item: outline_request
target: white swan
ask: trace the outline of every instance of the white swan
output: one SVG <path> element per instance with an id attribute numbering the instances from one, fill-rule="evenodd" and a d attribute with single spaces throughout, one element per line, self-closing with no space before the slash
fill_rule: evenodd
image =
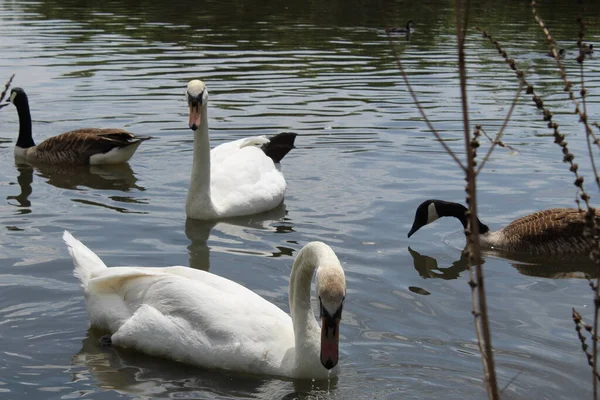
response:
<path id="1" fill-rule="evenodd" d="M 286 182 L 278 166 L 281 159 L 294 147 L 295 133 L 285 132 L 268 139 L 261 136 L 250 137 L 222 144 L 211 150 L 209 140 L 207 106 L 208 102 L 208 92 L 204 83 L 199 80 L 191 80 L 187 86 L 187 97 L 189 108 L 189 126 L 194 132 L 194 150 L 192 175 L 186 202 L 186 213 L 189 218 L 206 220 L 255 214 L 271 209 L 279 205 L 283 200 L 286 188 Z"/>
<path id="2" fill-rule="evenodd" d="M 75 266 L 74 273 L 81 281 L 84 290 L 88 313 L 91 325 L 110 332 L 112 345 L 134 348 L 146 353 L 204 367 L 225 369 L 243 372 L 298 378 L 324 379 L 337 374 L 339 335 L 339 327 L 346 290 L 344 272 L 337 257 L 331 248 L 322 242 L 310 242 L 299 252 L 292 266 L 289 290 L 291 317 L 279 308 L 248 289 L 232 281 L 205 271 L 177 266 L 163 268 L 125 267 L 107 268 L 97 255 L 65 231 L 63 238 L 67 245 Z M 310 292 L 312 277 L 316 268 L 316 291 L 322 324 L 320 329 L 311 308 Z"/>

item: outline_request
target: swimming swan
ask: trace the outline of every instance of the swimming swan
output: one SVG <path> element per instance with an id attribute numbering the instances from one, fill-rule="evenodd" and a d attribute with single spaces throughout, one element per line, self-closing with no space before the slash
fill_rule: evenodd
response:
<path id="1" fill-rule="evenodd" d="M 286 182 L 278 167 L 280 160 L 294 147 L 295 133 L 285 132 L 268 139 L 261 136 L 250 137 L 222 144 L 210 150 L 207 107 L 208 103 L 208 92 L 204 83 L 199 80 L 191 80 L 187 86 L 187 97 L 189 108 L 189 126 L 194 132 L 194 146 L 193 165 L 190 184 L 186 202 L 186 213 L 189 218 L 207 220 L 256 214 L 275 208 L 283 201 L 286 188 Z"/>
<path id="2" fill-rule="evenodd" d="M 337 374 L 339 335 L 339 328 L 346 291 L 345 275 L 337 256 L 330 247 L 321 242 L 309 242 L 297 255 L 292 267 L 289 289 L 289 303 L 291 317 L 275 305 L 240 284 L 205 271 L 178 266 L 162 268 L 136 267 L 106 267 L 99 257 L 65 230 L 63 237 L 74 263 L 74 275 L 80 279 L 84 291 L 89 319 L 92 326 L 109 331 L 112 345 L 132 348 L 149 354 L 203 367 L 294 378 L 326 379 Z M 312 276 L 316 269 L 316 296 L 322 325 L 320 329 L 312 310 L 310 297 Z"/>
<path id="3" fill-rule="evenodd" d="M 146 136 L 137 136 L 123 129 L 114 129 L 86 128 L 70 131 L 47 139 L 36 146 L 32 137 L 32 123 L 28 98 L 23 88 L 12 88 L 9 101 L 16 106 L 19 118 L 19 134 L 14 151 L 15 157 L 34 163 L 79 165 L 92 164 L 113 164 L 126 162 L 131 158 L 141 143 L 152 137 Z"/>
<path id="4" fill-rule="evenodd" d="M 517 219 L 498 231 L 490 232 L 489 227 L 478 220 L 481 243 L 484 247 L 513 252 L 536 254 L 552 254 L 583 253 L 589 250 L 589 245 L 583 235 L 586 211 L 569 208 L 554 208 L 533 213 Z M 427 200 L 418 206 L 412 227 L 408 234 L 408 238 L 422 227 L 442 217 L 454 217 L 460 220 L 465 230 L 467 226 L 467 219 L 465 215 L 467 208 L 461 204 L 439 200 Z M 596 223 L 600 225 L 600 213 L 596 211 Z"/>

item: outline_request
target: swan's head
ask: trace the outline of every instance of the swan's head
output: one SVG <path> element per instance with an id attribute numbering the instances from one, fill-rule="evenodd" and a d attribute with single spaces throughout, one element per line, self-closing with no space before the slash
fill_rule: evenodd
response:
<path id="1" fill-rule="evenodd" d="M 411 229 L 408 234 L 409 238 L 417 231 L 422 227 L 437 220 L 440 216 L 440 215 L 435 204 L 439 202 L 438 200 L 427 200 L 419 205 L 416 211 L 414 221 Z"/>
<path id="2" fill-rule="evenodd" d="M 204 83 L 200 80 L 195 79 L 190 81 L 187 86 L 187 90 L 186 95 L 189 108 L 189 127 L 195 132 L 200 126 L 203 115 L 202 114 L 202 107 L 207 104 L 208 98 L 208 92 Z"/>
<path id="3" fill-rule="evenodd" d="M 335 265 L 327 266 L 324 265 L 319 267 L 316 274 L 316 290 L 319 306 L 319 311 L 321 322 L 321 344 L 320 361 L 325 368 L 331 369 L 337 365 L 339 357 L 339 328 L 346 291 L 346 285 L 344 273 L 337 259 Z"/>

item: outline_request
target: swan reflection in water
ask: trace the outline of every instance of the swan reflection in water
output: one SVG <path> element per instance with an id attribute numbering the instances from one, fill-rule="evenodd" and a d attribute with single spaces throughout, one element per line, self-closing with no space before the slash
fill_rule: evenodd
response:
<path id="1" fill-rule="evenodd" d="M 137 185 L 137 179 L 128 163 L 109 165 L 88 165 L 74 166 L 52 165 L 35 165 L 20 163 L 15 166 L 18 173 L 17 182 L 20 188 L 20 194 L 7 196 L 9 203 L 21 208 L 20 213 L 31 213 L 31 202 L 30 197 L 33 192 L 32 186 L 34 174 L 45 180 L 49 184 L 60 189 L 79 190 L 85 187 L 98 190 L 110 190 L 128 192 L 132 190 L 145 191 L 144 187 Z M 140 201 L 124 196 L 112 196 L 111 200 L 128 203 L 140 203 Z M 79 199 L 72 200 L 92 205 L 98 205 L 126 213 L 124 208 L 98 204 Z"/>
<path id="2" fill-rule="evenodd" d="M 248 397 L 260 399 L 303 398 L 308 392 L 312 396 L 321 391 L 323 395 L 336 387 L 337 379 L 326 382 L 295 380 L 247 375 L 232 372 L 199 368 L 125 349 L 114 347 L 104 347 L 99 344 L 100 337 L 105 333 L 93 328 L 88 328 L 87 337 L 83 339 L 80 351 L 72 357 L 71 365 L 78 368 L 73 371 L 72 382 L 91 380 L 90 385 L 105 390 L 113 390 L 120 393 L 135 394 L 142 397 L 157 398 L 211 398 L 215 396 Z"/>
<path id="3" fill-rule="evenodd" d="M 596 268 L 587 255 L 546 256 L 510 253 L 493 250 L 486 250 L 481 252 L 485 262 L 486 257 L 500 258 L 507 261 L 523 275 L 556 279 L 578 278 L 583 279 L 587 277 L 596 278 Z M 469 263 L 463 249 L 459 259 L 455 261 L 448 267 L 440 267 L 437 260 L 431 257 L 423 255 L 408 247 L 409 252 L 413 258 L 414 267 L 422 278 L 457 279 L 463 271 L 468 269 Z"/>
<path id="4" fill-rule="evenodd" d="M 185 233 L 190 242 L 188 249 L 190 258 L 189 267 L 209 271 L 209 249 L 214 251 L 272 257 L 288 256 L 292 257 L 294 252 L 292 248 L 278 246 L 276 252 L 269 252 L 257 249 L 252 249 L 251 242 L 256 242 L 260 247 L 264 247 L 263 236 L 256 231 L 273 231 L 277 233 L 293 232 L 290 219 L 286 218 L 287 210 L 283 202 L 275 208 L 259 214 L 230 218 L 217 221 L 204 221 L 187 218 L 185 225 Z M 208 244 L 209 237 L 212 242 L 210 248 Z M 241 244 L 236 249 L 236 244 Z"/>

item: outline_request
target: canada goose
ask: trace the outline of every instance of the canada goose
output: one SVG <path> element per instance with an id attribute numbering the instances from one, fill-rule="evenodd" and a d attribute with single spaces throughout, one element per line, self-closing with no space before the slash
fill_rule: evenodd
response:
<path id="1" fill-rule="evenodd" d="M 12 88 L 9 101 L 16 106 L 19 117 L 19 134 L 14 151 L 15 157 L 31 162 L 55 164 L 112 164 L 125 162 L 130 159 L 143 141 L 150 139 L 150 136 L 140 137 L 121 129 L 110 129 L 86 128 L 70 131 L 47 139 L 36 146 L 32 137 L 32 124 L 28 98 L 23 88 Z"/>
<path id="2" fill-rule="evenodd" d="M 412 28 L 414 24 L 413 20 L 408 20 L 406 24 L 406 27 L 389 27 L 385 28 L 385 32 L 391 33 L 410 34 L 412 32 Z"/>
<path id="3" fill-rule="evenodd" d="M 582 53 L 585 54 L 593 54 L 593 44 L 588 44 L 590 45 L 584 44 L 583 43 L 581 50 Z"/>
<path id="4" fill-rule="evenodd" d="M 498 231 L 490 232 L 489 227 L 478 220 L 482 246 L 487 248 L 512 252 L 538 254 L 582 253 L 589 250 L 589 245 L 583 237 L 586 211 L 569 208 L 554 208 L 533 213 L 517 219 Z M 418 206 L 412 227 L 408 234 L 408 238 L 422 227 L 442 217 L 454 217 L 460 220 L 464 228 L 468 227 L 465 213 L 468 209 L 461 204 L 439 200 L 427 200 Z M 600 213 L 596 212 L 596 221 L 600 225 Z"/>
<path id="5" fill-rule="evenodd" d="M 203 367 L 226 369 L 241 372 L 299 378 L 327 379 L 330 375 L 336 377 L 339 354 L 339 329 L 346 292 L 346 284 L 344 271 L 334 251 L 322 242 L 309 242 L 299 251 L 292 265 L 289 286 L 289 307 L 291 316 L 275 305 L 242 285 L 206 271 L 179 266 L 161 268 L 139 267 L 107 267 L 99 257 L 65 230 L 63 237 L 74 263 L 74 272 L 84 290 L 88 316 L 92 326 L 109 331 L 111 335 L 103 339 L 103 343 L 132 348 L 149 354 Z M 320 328 L 311 306 L 311 283 L 314 275 L 316 285 L 315 296 L 319 312 Z"/>
<path id="6" fill-rule="evenodd" d="M 564 57 L 566 52 L 564 48 L 560 48 L 562 49 L 558 50 L 558 56 L 559 58 L 563 58 Z M 554 55 L 552 51 L 549 52 L 545 54 L 550 57 L 554 57 Z"/>
<path id="7" fill-rule="evenodd" d="M 203 220 L 207 220 L 256 214 L 277 207 L 283 200 L 286 188 L 286 181 L 279 167 L 279 162 L 294 146 L 296 133 L 286 132 L 274 136 L 268 139 L 262 136 L 249 137 L 224 143 L 210 150 L 208 119 L 208 90 L 201 80 L 191 80 L 187 86 L 187 97 L 189 108 L 189 126 L 194 132 L 194 146 L 193 163 L 190 184 L 186 202 L 186 213 L 189 218 Z"/>

